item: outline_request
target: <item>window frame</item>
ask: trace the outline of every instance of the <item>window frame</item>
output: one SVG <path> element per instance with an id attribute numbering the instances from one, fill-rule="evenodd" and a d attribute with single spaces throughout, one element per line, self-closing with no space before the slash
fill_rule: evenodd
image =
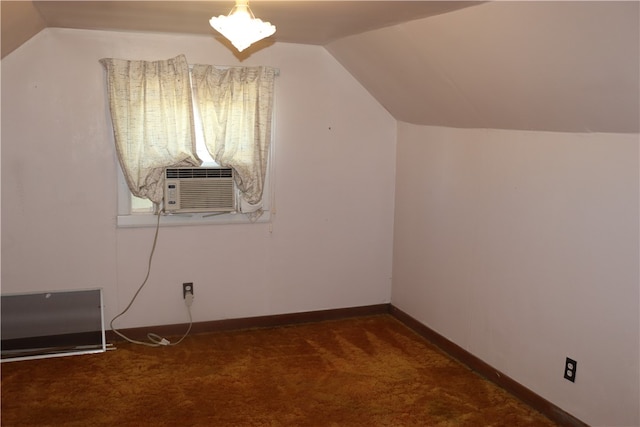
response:
<path id="1" fill-rule="evenodd" d="M 273 99 L 274 106 L 273 111 L 271 134 L 267 164 L 267 168 L 262 198 L 262 215 L 257 219 L 252 221 L 247 215 L 239 211 L 230 213 L 175 213 L 169 214 L 161 213 L 162 217 L 160 221 L 161 225 L 170 226 L 225 224 L 237 224 L 266 223 L 271 222 L 272 216 L 275 212 L 274 206 L 274 157 L 275 135 L 276 91 L 274 91 Z M 149 227 L 155 227 L 158 222 L 157 214 L 151 211 L 145 212 L 132 212 L 132 194 L 129 188 L 120 164 L 116 158 L 117 178 L 117 211 L 116 224 L 118 228 Z M 203 138 L 200 120 L 197 116 L 199 112 L 192 85 L 192 93 L 196 138 Z M 203 163 L 200 167 L 212 167 L 211 164 Z M 191 81 L 191 65 L 188 72 Z M 237 205 L 238 209 L 240 205 L 239 199 Z M 234 182 L 234 189 L 238 190 Z"/>

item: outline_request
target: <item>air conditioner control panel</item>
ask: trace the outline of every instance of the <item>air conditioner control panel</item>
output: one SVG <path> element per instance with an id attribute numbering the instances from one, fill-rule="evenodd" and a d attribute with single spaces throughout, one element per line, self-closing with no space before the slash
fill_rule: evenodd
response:
<path id="1" fill-rule="evenodd" d="M 178 189 L 176 183 L 166 183 L 165 203 L 168 207 L 173 208 L 177 207 L 178 201 Z"/>

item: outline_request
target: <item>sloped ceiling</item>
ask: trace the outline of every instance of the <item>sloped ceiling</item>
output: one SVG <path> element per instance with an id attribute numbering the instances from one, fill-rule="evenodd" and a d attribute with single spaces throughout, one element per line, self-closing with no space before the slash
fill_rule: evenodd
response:
<path id="1" fill-rule="evenodd" d="M 274 41 L 321 45 L 346 67 L 396 119 L 416 124 L 458 127 L 551 131 L 640 133 L 640 1 L 441 2 L 437 1 L 270 1 L 251 0 L 251 8 L 257 16 L 277 25 Z M 229 1 L 2 1 L 2 57 L 46 27 L 209 34 L 215 38 L 215 33 L 208 25 L 208 17 L 228 13 L 233 3 Z"/>
<path id="2" fill-rule="evenodd" d="M 347 37 L 329 43 L 326 47 L 398 120 L 413 123 L 456 127 L 586 132 L 607 132 L 638 133 L 640 125 L 640 55 L 639 2 L 592 1 L 552 2 L 492 2 L 446 14 Z"/>

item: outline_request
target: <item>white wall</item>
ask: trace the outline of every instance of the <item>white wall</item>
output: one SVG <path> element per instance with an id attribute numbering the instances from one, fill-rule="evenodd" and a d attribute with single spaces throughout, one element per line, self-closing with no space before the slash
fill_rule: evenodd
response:
<path id="1" fill-rule="evenodd" d="M 130 312 L 115 324 L 119 328 L 188 322 L 180 287 L 185 280 L 195 282 L 194 322 L 377 304 L 390 302 L 396 122 L 322 47 L 278 43 L 248 57 L 242 64 L 279 67 L 276 107 L 275 186 L 277 213 L 270 224 L 167 227 L 161 229 L 150 280 Z M 211 37 L 52 29 L 46 29 L 2 60 L 2 293 L 104 287 L 107 321 L 125 307 L 144 277 L 154 232 L 153 228 L 116 229 L 116 162 L 108 118 L 103 69 L 97 60 L 104 57 L 153 60 L 185 54 L 190 63 L 232 65 L 241 63 L 227 48 Z"/>
<path id="2" fill-rule="evenodd" d="M 513 379 L 593 426 L 639 426 L 639 409 L 639 139 L 637 134 L 577 134 L 487 130 L 466 130 L 399 124 L 398 136 L 392 304 Z M 566 356 L 578 361 L 575 384 L 562 378 Z"/>

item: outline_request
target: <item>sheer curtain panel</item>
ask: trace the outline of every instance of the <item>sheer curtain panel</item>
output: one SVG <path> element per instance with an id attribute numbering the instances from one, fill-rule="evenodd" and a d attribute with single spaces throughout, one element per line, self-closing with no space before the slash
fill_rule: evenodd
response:
<path id="1" fill-rule="evenodd" d="M 107 88 L 117 154 L 128 185 L 133 195 L 142 198 L 146 198 L 157 204 L 161 203 L 163 198 L 164 168 L 169 167 L 199 166 L 201 162 L 196 153 L 192 98 L 188 64 L 184 54 L 171 59 L 156 61 L 146 61 L 105 58 L 100 60 L 107 73 Z"/>
<path id="2" fill-rule="evenodd" d="M 277 69 L 269 67 L 235 67 L 224 69 L 218 69 L 210 65 L 193 65 L 192 76 L 194 92 L 201 118 L 205 143 L 214 160 L 222 166 L 234 168 L 237 186 L 240 192 L 241 211 L 248 214 L 250 218 L 257 219 L 262 213 L 262 201 L 271 136 L 274 86 Z"/>

